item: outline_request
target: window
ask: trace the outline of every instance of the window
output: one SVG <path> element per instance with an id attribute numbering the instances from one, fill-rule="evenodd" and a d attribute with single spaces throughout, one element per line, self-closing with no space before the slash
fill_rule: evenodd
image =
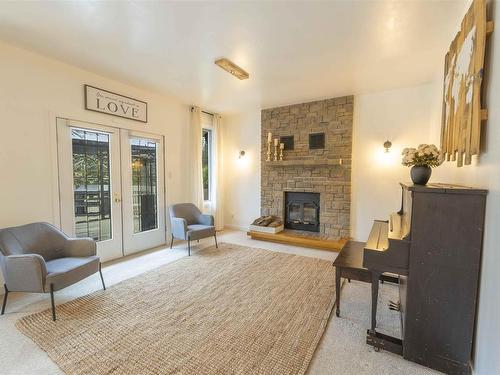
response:
<path id="1" fill-rule="evenodd" d="M 202 129 L 202 164 L 203 186 L 203 193 L 205 201 L 211 201 L 211 177 L 212 173 L 211 169 L 212 149 L 212 131 L 208 129 Z"/>

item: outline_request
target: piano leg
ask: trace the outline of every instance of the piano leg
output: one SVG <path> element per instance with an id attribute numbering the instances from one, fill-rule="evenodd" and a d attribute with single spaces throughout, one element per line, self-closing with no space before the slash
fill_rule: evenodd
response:
<path id="1" fill-rule="evenodd" d="M 335 301 L 336 309 L 336 316 L 339 317 L 340 313 L 340 305 L 339 307 L 340 302 L 341 284 L 341 271 L 340 267 L 336 267 L 335 271 L 336 275 L 336 280 L 335 278 L 336 286 L 336 303 Z"/>
<path id="2" fill-rule="evenodd" d="M 372 295 L 371 318 L 371 328 L 370 330 L 372 335 L 376 336 L 376 325 L 377 307 L 378 299 L 379 283 L 381 272 L 371 271 L 372 275 L 371 276 L 371 287 Z M 375 351 L 379 351 L 379 347 L 375 347 Z"/>

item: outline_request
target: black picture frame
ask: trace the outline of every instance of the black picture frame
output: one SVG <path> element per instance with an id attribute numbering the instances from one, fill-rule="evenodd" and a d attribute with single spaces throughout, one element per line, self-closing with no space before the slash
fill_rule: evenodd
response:
<path id="1" fill-rule="evenodd" d="M 325 147 L 325 133 L 313 133 L 309 134 L 309 149 L 324 149 Z"/>
<path id="2" fill-rule="evenodd" d="M 284 145 L 284 150 L 294 150 L 294 136 L 292 135 L 288 136 L 280 136 L 280 143 L 283 143 Z"/>

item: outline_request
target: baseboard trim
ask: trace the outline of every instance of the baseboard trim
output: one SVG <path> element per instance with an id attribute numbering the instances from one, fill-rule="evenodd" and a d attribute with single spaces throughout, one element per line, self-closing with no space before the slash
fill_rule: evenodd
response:
<path id="1" fill-rule="evenodd" d="M 247 226 L 243 226 L 231 224 L 226 224 L 225 227 L 225 229 L 230 229 L 235 230 L 246 231 L 244 232 L 248 231 L 249 227 Z"/>

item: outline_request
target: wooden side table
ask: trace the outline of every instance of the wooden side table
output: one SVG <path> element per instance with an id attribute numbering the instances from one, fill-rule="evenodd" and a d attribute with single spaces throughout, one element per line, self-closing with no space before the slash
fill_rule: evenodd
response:
<path id="1" fill-rule="evenodd" d="M 346 278 L 350 281 L 351 279 L 368 283 L 371 283 L 372 279 L 372 273 L 367 269 L 363 267 L 363 258 L 365 242 L 352 241 L 348 241 L 342 249 L 336 259 L 334 260 L 333 265 L 336 269 L 336 316 L 339 317 L 340 311 L 341 278 Z M 381 275 L 379 280 L 398 284 L 398 278 L 393 276 L 385 275 Z"/>

